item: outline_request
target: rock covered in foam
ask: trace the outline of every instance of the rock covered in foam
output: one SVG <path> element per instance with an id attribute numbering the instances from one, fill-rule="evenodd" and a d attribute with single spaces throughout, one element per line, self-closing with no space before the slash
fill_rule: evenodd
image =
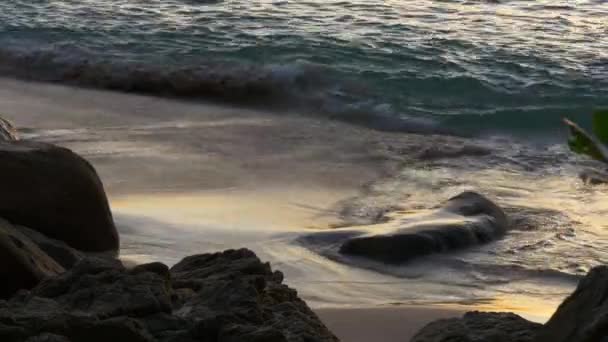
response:
<path id="1" fill-rule="evenodd" d="M 415 224 L 388 232 L 375 233 L 373 230 L 357 236 L 347 238 L 342 244 L 339 251 L 344 254 L 364 257 L 387 263 L 403 263 L 420 256 L 464 248 L 491 241 L 504 235 L 509 226 L 508 218 L 501 208 L 482 195 L 472 192 L 465 192 L 452 198 L 441 208 L 424 220 L 417 220 Z"/>
<path id="2" fill-rule="evenodd" d="M 117 251 L 119 246 L 119 238 L 102 184 L 94 168 L 84 159 L 67 149 L 48 144 L 28 141 L 0 141 L 0 187 L 4 195 L 0 198 L 0 216 L 15 224 L 24 225 L 52 238 L 63 241 L 72 247 L 84 251 L 98 252 L 107 251 Z"/>
<path id="3" fill-rule="evenodd" d="M 187 257 L 170 269 L 159 263 L 143 265 L 128 270 L 118 261 L 110 259 L 85 258 L 68 271 L 59 276 L 47 279 L 29 293 L 22 293 L 5 302 L 0 302 L 0 341 L 53 341 L 70 342 L 133 341 L 137 342 L 252 341 L 276 342 L 338 341 L 335 337 L 297 295 L 296 291 L 282 284 L 282 275 L 260 261 L 252 251 L 242 249 Z"/>
<path id="4" fill-rule="evenodd" d="M 411 342 L 445 342 L 449 341 L 460 342 L 533 342 L 541 325 L 537 323 L 530 322 L 517 315 L 510 313 L 474 312 L 468 312 L 462 318 L 446 319 L 433 322 L 429 324 L 416 334 L 411 340 Z"/>

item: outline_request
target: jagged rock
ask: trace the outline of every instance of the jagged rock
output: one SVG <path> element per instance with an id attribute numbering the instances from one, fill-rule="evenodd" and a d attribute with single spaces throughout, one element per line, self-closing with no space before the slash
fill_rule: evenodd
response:
<path id="1" fill-rule="evenodd" d="M 48 144 L 25 141 L 0 141 L 0 186 L 4 194 L 0 198 L 0 216 L 15 224 L 23 225 L 40 232 L 47 236 L 64 242 L 74 248 L 84 251 L 98 252 L 107 251 L 118 251 L 119 241 L 102 183 L 93 167 L 84 159 L 67 149 Z"/>
<path id="2" fill-rule="evenodd" d="M 369 226 L 353 228 L 341 228 L 330 231 L 314 233 L 297 238 L 299 242 L 329 257 L 343 261 L 342 255 L 362 257 L 385 263 L 397 264 L 406 262 L 412 259 L 430 254 L 460 249 L 492 241 L 503 236 L 509 227 L 509 220 L 501 208 L 482 195 L 472 192 L 465 192 L 448 200 L 441 208 L 427 215 L 416 215 L 411 220 L 406 218 L 399 222 L 391 222 Z M 338 254 L 333 253 L 337 246 Z"/>
<path id="3" fill-rule="evenodd" d="M 541 330 L 536 342 L 602 342 L 608 339 L 608 266 L 600 266 L 592 269 L 579 283 L 575 291 L 560 305 L 555 313 Z"/>
<path id="4" fill-rule="evenodd" d="M 0 266 L 0 298 L 6 298 L 12 295 L 20 289 L 29 289 L 35 286 L 41 281 L 47 277 L 53 276 L 64 272 L 64 269 L 59 265 L 18 229 L 4 220 L 0 220 L 0 258 L 3 262 Z"/>
<path id="5" fill-rule="evenodd" d="M 533 342 L 541 324 L 530 322 L 517 315 L 510 313 L 472 312 L 468 312 L 461 318 L 439 320 L 429 324 L 416 334 L 411 340 L 411 342 L 521 342 Z"/>
<path id="6" fill-rule="evenodd" d="M 165 265 L 158 263 L 140 265 L 128 271 L 118 260 L 87 257 L 78 262 L 73 268 L 58 276 L 47 279 L 29 292 L 21 292 L 4 302 L 0 301 L 0 341 L 61 342 L 121 341 L 136 342 L 193 342 L 197 341 L 220 342 L 246 341 L 283 342 L 333 342 L 337 340 L 293 290 L 282 284 L 282 274 L 271 271 L 268 264 L 261 263 L 252 251 L 244 250 L 231 250 L 220 253 L 197 255 L 186 258 L 169 270 Z"/>
<path id="7" fill-rule="evenodd" d="M 207 328 L 201 330 L 213 337 L 217 335 L 220 341 L 253 341 L 261 336 L 273 341 L 291 341 L 295 342 L 314 341 L 333 341 L 337 340 L 320 321 L 314 312 L 297 296 L 297 292 L 281 283 L 283 278 L 281 272 L 272 272 L 269 264 L 260 262 L 253 252 L 245 249 L 228 251 L 221 253 L 197 255 L 186 258 L 171 268 L 171 272 L 175 289 L 190 288 L 195 293 L 175 312 L 176 316 L 206 317 L 202 324 Z"/>

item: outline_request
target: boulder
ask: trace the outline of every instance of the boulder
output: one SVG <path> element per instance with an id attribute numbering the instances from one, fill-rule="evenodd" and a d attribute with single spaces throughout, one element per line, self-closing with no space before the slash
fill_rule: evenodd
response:
<path id="1" fill-rule="evenodd" d="M 554 314 L 541 330 L 537 339 L 535 342 L 568 342 L 572 341 L 581 342 L 602 342 L 608 340 L 608 266 L 600 266 L 592 269 L 579 283 L 576 289 L 558 308 Z"/>
<path id="2" fill-rule="evenodd" d="M 244 341 L 285 342 L 333 342 L 337 340 L 293 290 L 282 284 L 282 274 L 272 271 L 269 265 L 261 262 L 252 251 L 244 250 L 231 250 L 220 253 L 196 255 L 186 258 L 169 270 L 167 266 L 157 263 L 141 265 L 128 271 L 118 260 L 88 257 L 77 262 L 73 268 L 60 275 L 46 279 L 29 292 L 22 292 L 5 301 L 0 301 L 0 341 L 63 342 L 118 341 L 141 342 L 192 342 L 199 341 L 222 342 Z"/>
<path id="3" fill-rule="evenodd" d="M 45 278 L 57 275 L 65 270 L 44 252 L 33 242 L 19 230 L 6 221 L 0 221 L 0 258 L 2 261 L 0 268 L 0 298 L 6 298 L 12 295 L 20 289 L 29 289 L 35 286 Z"/>
<path id="4" fill-rule="evenodd" d="M 541 326 L 540 324 L 527 321 L 521 317 L 512 313 L 468 312 L 461 318 L 445 319 L 436 321 L 429 324 L 416 334 L 410 341 L 415 342 L 521 342 L 533 342 L 536 335 Z"/>
<path id="5" fill-rule="evenodd" d="M 472 192 L 465 192 L 448 200 L 441 208 L 429 215 L 422 217 L 418 216 L 410 222 L 405 219 L 398 228 L 380 229 L 378 233 L 372 226 L 366 230 L 355 232 L 351 229 L 349 234 L 343 234 L 344 239 L 338 251 L 343 254 L 367 258 L 386 263 L 396 264 L 406 262 L 414 258 L 430 254 L 456 250 L 492 241 L 504 235 L 509 226 L 509 220 L 501 208 L 482 195 Z M 335 231 L 331 233 L 333 237 L 338 236 Z"/>
<path id="6" fill-rule="evenodd" d="M 4 193 L 0 200 L 0 216 L 15 224 L 26 226 L 54 239 L 62 241 L 79 250 L 92 252 L 117 251 L 119 247 L 119 239 L 102 184 L 94 168 L 84 159 L 67 149 L 48 144 L 28 141 L 0 141 L 0 187 Z"/>

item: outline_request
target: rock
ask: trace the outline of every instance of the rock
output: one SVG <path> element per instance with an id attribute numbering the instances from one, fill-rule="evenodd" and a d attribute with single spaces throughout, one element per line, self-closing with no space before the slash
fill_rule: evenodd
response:
<path id="1" fill-rule="evenodd" d="M 38 336 L 35 336 L 28 339 L 24 342 L 70 342 L 66 337 L 58 335 L 46 333 L 45 333 Z"/>
<path id="2" fill-rule="evenodd" d="M 579 176 L 584 183 L 586 184 L 593 185 L 608 184 L 608 173 L 595 170 L 588 169 L 583 171 L 582 171 Z"/>
<path id="3" fill-rule="evenodd" d="M 416 334 L 410 341 L 413 342 L 520 342 L 532 342 L 541 326 L 541 324 L 530 322 L 517 315 L 510 313 L 468 312 L 462 318 L 446 319 L 436 321 L 429 324 Z"/>
<path id="4" fill-rule="evenodd" d="M 0 117 L 0 140 L 9 141 L 14 141 L 19 140 L 19 137 L 16 129 L 12 123 L 8 120 L 4 118 Z"/>
<path id="5" fill-rule="evenodd" d="M 20 289 L 29 289 L 37 285 L 39 282 L 48 277 L 57 275 L 65 271 L 64 269 L 45 253 L 33 242 L 19 230 L 6 221 L 0 220 L 0 258 L 2 261 L 0 268 L 0 298 L 6 298 L 12 295 Z"/>
<path id="6" fill-rule="evenodd" d="M 451 199 L 440 209 L 424 218 L 418 217 L 412 222 L 405 221 L 401 227 L 389 230 L 381 229 L 381 233 L 375 232 L 373 226 L 367 230 L 351 233 L 344 235 L 345 240 L 339 248 L 339 253 L 368 258 L 381 262 L 394 264 L 406 262 L 414 258 L 430 254 L 460 249 L 491 241 L 503 236 L 509 226 L 509 222 L 505 213 L 496 205 L 488 199 L 481 195 L 473 192 L 465 192 Z M 333 237 L 338 236 L 334 230 Z"/>
<path id="7" fill-rule="evenodd" d="M 59 264 L 66 269 L 73 267 L 76 263 L 84 257 L 83 253 L 69 246 L 62 241 L 49 238 L 42 234 L 32 229 L 22 226 L 16 226 L 17 229 L 35 243 L 38 247 Z M 5 221 L 0 218 L 0 223 Z"/>
<path id="8" fill-rule="evenodd" d="M 22 292 L 6 301 L 0 301 L 0 341 L 61 342 L 100 342 L 104 341 L 147 342 L 191 342 L 200 341 L 223 342 L 249 341 L 272 342 L 333 342 L 337 340 L 293 290 L 282 284 L 282 274 L 272 271 L 269 265 L 261 262 L 252 251 L 245 250 L 231 250 L 220 253 L 196 255 L 186 258 L 169 270 L 165 265 L 158 263 L 140 265 L 128 271 L 118 260 L 86 257 L 75 264 L 73 268 L 58 276 L 46 279 L 29 292 Z"/>
<path id="9" fill-rule="evenodd" d="M 94 168 L 86 161 L 71 151 L 67 149 L 48 144 L 25 141 L 0 141 L 0 187 L 4 193 L 0 200 L 0 216 L 15 224 L 26 226 L 54 239 L 60 240 L 79 250 L 92 252 L 117 251 L 119 247 L 119 239 L 102 184 Z"/>
<path id="10" fill-rule="evenodd" d="M 286 341 L 293 342 L 316 341 L 337 341 L 336 337 L 324 326 L 314 312 L 297 296 L 297 292 L 282 284 L 282 273 L 272 272 L 269 264 L 261 262 L 253 252 L 244 249 L 212 254 L 205 254 L 188 257 L 171 268 L 174 289 L 187 288 L 192 289 L 195 294 L 183 303 L 174 314 L 178 316 L 192 316 L 205 319 L 200 323 L 205 327 L 197 331 L 197 336 L 202 336 L 200 330 L 208 337 L 218 336 L 220 341 Z"/>
<path id="11" fill-rule="evenodd" d="M 608 266 L 600 266 L 592 269 L 579 283 L 576 289 L 558 308 L 554 314 L 541 330 L 536 342 L 568 342 L 572 341 L 581 342 L 602 342 L 608 339 Z"/>

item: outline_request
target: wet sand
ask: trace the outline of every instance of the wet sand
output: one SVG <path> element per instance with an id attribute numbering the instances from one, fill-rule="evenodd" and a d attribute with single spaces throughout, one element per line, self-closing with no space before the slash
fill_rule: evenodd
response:
<path id="1" fill-rule="evenodd" d="M 378 307 L 363 306 L 389 303 L 402 295 L 405 287 L 411 293 L 428 290 L 428 285 L 411 279 L 400 279 L 332 262 L 292 243 L 293 236 L 309 229 L 326 228 L 339 222 L 339 203 L 358 193 L 369 183 L 391 172 L 391 168 L 433 141 L 409 135 L 378 132 L 333 121 L 289 114 L 277 115 L 243 109 L 149 97 L 0 79 L 0 113 L 15 122 L 24 137 L 53 143 L 71 148 L 92 162 L 105 184 L 121 232 L 123 256 L 136 262 L 159 260 L 170 264 L 189 254 L 241 247 L 250 248 L 286 274 L 286 283 L 298 289 L 299 293 L 344 342 L 371 341 L 407 341 L 412 334 L 432 320 L 457 316 L 476 307 L 454 308 L 416 306 Z M 359 308 L 327 308 L 358 304 Z"/>
<path id="2" fill-rule="evenodd" d="M 322 309 L 315 310 L 332 332 L 338 336 L 342 342 L 369 342 L 373 341 L 384 342 L 407 342 L 418 331 L 427 324 L 438 319 L 460 317 L 464 312 L 458 309 L 414 306 L 406 307 L 366 308 Z"/>

